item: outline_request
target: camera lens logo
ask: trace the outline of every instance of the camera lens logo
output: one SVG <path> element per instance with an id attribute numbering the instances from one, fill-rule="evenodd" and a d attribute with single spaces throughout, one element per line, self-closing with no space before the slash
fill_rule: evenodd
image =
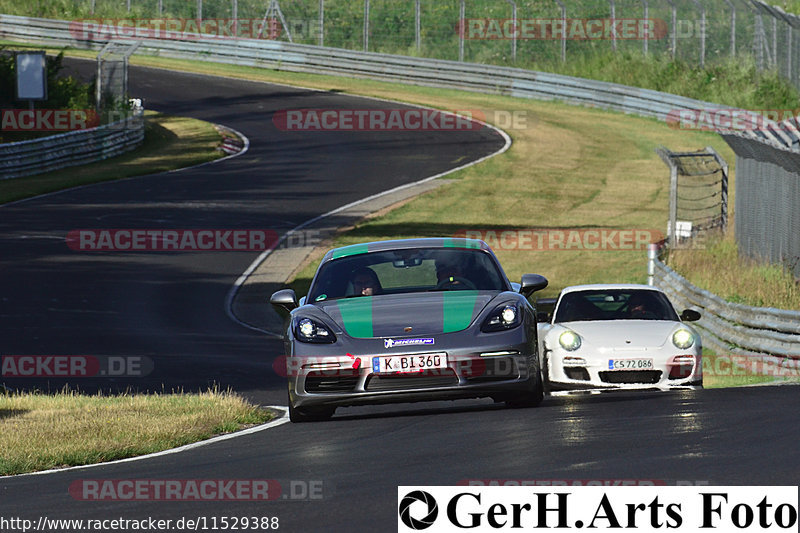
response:
<path id="1" fill-rule="evenodd" d="M 426 529 L 432 525 L 436 519 L 438 514 L 438 506 L 436 501 L 431 494 L 420 490 L 416 490 L 409 493 L 402 499 L 399 505 L 399 514 L 402 521 L 409 528 L 415 530 L 422 530 Z M 411 516 L 410 507 L 417 502 L 424 502 L 427 506 L 427 514 L 421 518 L 416 518 Z"/>

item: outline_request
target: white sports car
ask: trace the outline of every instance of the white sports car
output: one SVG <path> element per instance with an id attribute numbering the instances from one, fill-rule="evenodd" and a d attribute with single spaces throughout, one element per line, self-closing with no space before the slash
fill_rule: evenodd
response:
<path id="1" fill-rule="evenodd" d="M 545 387 L 552 391 L 584 389 L 702 387 L 702 341 L 696 331 L 684 323 L 698 320 L 701 314 L 688 308 L 679 316 L 664 293 L 654 286 L 629 284 L 597 284 L 566 287 L 560 294 L 551 317 L 539 316 L 539 336 Z"/>

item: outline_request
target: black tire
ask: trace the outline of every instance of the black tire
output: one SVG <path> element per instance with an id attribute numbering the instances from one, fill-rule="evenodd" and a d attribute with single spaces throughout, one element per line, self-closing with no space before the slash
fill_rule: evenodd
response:
<path id="1" fill-rule="evenodd" d="M 549 378 L 549 357 L 545 356 L 543 359 L 542 380 L 543 382 L 543 391 L 545 395 L 550 395 L 552 391 L 551 384 Z"/>
<path id="2" fill-rule="evenodd" d="M 291 422 L 295 423 L 299 423 L 319 421 L 323 421 L 331 418 L 335 411 L 336 407 L 325 407 L 299 408 L 295 407 L 289 399 L 289 417 Z"/>
<path id="3" fill-rule="evenodd" d="M 534 371 L 535 375 L 529 381 L 529 391 L 525 392 L 514 398 L 506 400 L 506 406 L 513 408 L 528 408 L 538 406 L 542 401 L 544 397 L 544 390 L 541 373 L 537 365 Z"/>

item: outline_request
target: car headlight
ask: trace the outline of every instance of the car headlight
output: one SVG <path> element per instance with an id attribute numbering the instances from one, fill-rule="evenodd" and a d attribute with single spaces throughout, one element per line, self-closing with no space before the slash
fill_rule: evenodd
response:
<path id="1" fill-rule="evenodd" d="M 302 342 L 315 343 L 332 343 L 336 341 L 336 338 L 329 328 L 318 322 L 309 318 L 300 318 L 295 320 L 294 334 L 297 339 Z"/>
<path id="2" fill-rule="evenodd" d="M 672 341 L 675 346 L 680 349 L 686 349 L 690 347 L 694 344 L 694 335 L 689 331 L 685 329 L 679 329 L 673 333 Z"/>
<path id="3" fill-rule="evenodd" d="M 576 333 L 572 331 L 568 330 L 562 333 L 559 337 L 559 343 L 565 350 L 570 351 L 574 351 L 581 347 L 581 337 Z"/>
<path id="4" fill-rule="evenodd" d="M 497 307 L 492 313 L 484 322 L 481 328 L 482 332 L 492 332 L 512 329 L 520 325 L 521 321 L 520 311 L 516 305 L 512 304 L 506 304 Z"/>

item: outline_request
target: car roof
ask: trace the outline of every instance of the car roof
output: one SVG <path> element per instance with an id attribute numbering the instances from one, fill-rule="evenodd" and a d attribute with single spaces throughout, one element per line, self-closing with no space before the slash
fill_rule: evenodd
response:
<path id="1" fill-rule="evenodd" d="M 328 251 L 322 259 L 322 263 L 343 257 L 392 250 L 427 248 L 440 248 L 444 249 L 451 248 L 474 249 L 487 251 L 491 253 L 489 246 L 481 240 L 460 238 L 416 238 L 414 239 L 402 239 L 368 242 L 333 249 Z"/>
<path id="2" fill-rule="evenodd" d="M 664 293 L 660 288 L 654 286 L 641 284 L 585 284 L 566 287 L 561 292 L 562 295 L 567 293 L 585 291 L 612 290 L 646 290 Z"/>

